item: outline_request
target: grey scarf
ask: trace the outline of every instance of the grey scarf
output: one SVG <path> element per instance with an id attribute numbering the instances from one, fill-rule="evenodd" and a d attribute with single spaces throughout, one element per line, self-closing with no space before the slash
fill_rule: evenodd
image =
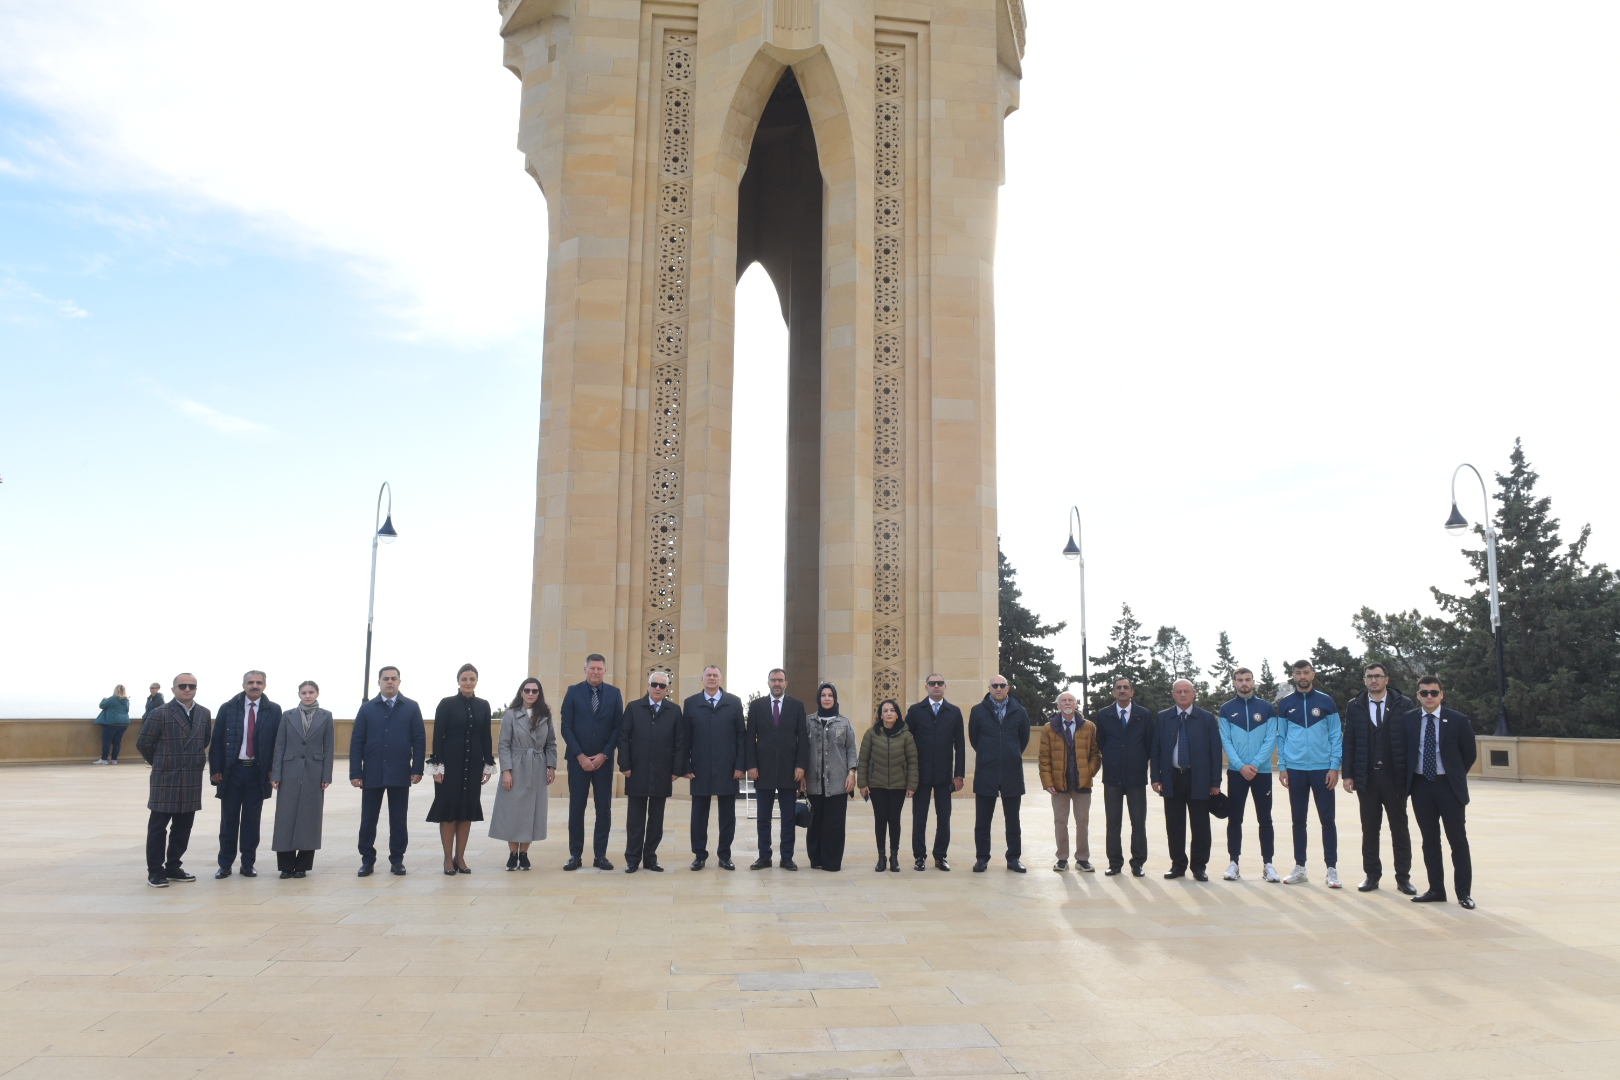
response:
<path id="1" fill-rule="evenodd" d="M 314 710 L 319 707 L 318 702 L 308 705 L 300 703 L 299 707 L 302 719 L 302 733 L 307 737 L 312 719 Z"/>

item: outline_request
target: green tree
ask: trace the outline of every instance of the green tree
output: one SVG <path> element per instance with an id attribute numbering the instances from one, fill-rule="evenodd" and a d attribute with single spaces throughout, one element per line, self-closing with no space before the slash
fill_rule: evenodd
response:
<path id="1" fill-rule="evenodd" d="M 1260 673 L 1256 685 L 1256 692 L 1266 700 L 1274 702 L 1278 699 L 1281 688 L 1269 663 L 1269 659 L 1263 659 Z"/>
<path id="2" fill-rule="evenodd" d="M 1215 688 L 1219 690 L 1230 689 L 1232 676 L 1239 665 L 1232 651 L 1230 638 L 1227 631 L 1223 630 L 1219 633 L 1217 648 L 1217 659 L 1214 665 L 1207 670 Z"/>
<path id="3" fill-rule="evenodd" d="M 1496 475 L 1498 562 L 1509 723 L 1516 735 L 1620 737 L 1620 580 L 1606 565 L 1586 563 L 1590 526 L 1583 526 L 1576 541 L 1563 544 L 1547 498 L 1534 495 L 1539 476 L 1528 464 L 1520 440 L 1515 440 L 1509 473 Z M 1441 673 L 1447 679 L 1447 703 L 1468 713 L 1479 731 L 1494 731 L 1497 712 L 1495 647 L 1491 629 L 1484 550 L 1464 550 L 1474 573 L 1472 594 L 1456 595 L 1430 590 L 1450 621 L 1438 621 L 1431 631 Z"/>
<path id="4" fill-rule="evenodd" d="M 1175 626 L 1160 626 L 1149 649 L 1149 661 L 1147 678 L 1139 690 L 1138 698 L 1153 702 L 1152 708 L 1159 709 L 1169 708 L 1172 703 L 1172 687 L 1175 681 L 1185 678 L 1192 682 L 1200 699 L 1208 696 L 1208 684 L 1200 677 L 1202 673 L 1194 660 L 1188 639 Z"/>
<path id="5" fill-rule="evenodd" d="M 1380 615 L 1365 605 L 1352 621 L 1356 633 L 1364 645 L 1363 663 L 1381 662 L 1391 677 L 1390 686 L 1409 696 L 1414 695 L 1417 678 L 1441 670 L 1444 666 L 1437 642 L 1445 621 L 1433 616 L 1425 617 L 1417 610 Z"/>
<path id="6" fill-rule="evenodd" d="M 1129 605 L 1123 603 L 1121 616 L 1109 633 L 1110 646 L 1102 655 L 1089 657 L 1092 670 L 1091 686 L 1087 691 L 1091 713 L 1112 703 L 1112 685 L 1121 676 L 1131 679 L 1139 689 L 1148 679 L 1148 637 L 1141 633 L 1142 625 L 1135 617 Z"/>
<path id="7" fill-rule="evenodd" d="M 1015 584 L 1016 572 L 998 547 L 999 579 L 999 621 L 1000 671 L 1009 681 L 1009 692 L 1023 704 L 1034 722 L 1040 722 L 1055 709 L 1056 698 L 1075 678 L 1062 670 L 1055 659 L 1054 649 L 1037 643 L 1062 631 L 1067 623 L 1043 624 L 1037 615 L 1020 602 L 1022 594 Z"/>
<path id="8" fill-rule="evenodd" d="M 1309 658 L 1316 675 L 1313 688 L 1331 696 L 1342 713 L 1349 701 L 1363 689 L 1362 674 L 1362 660 L 1347 648 L 1333 645 L 1319 637 Z"/>

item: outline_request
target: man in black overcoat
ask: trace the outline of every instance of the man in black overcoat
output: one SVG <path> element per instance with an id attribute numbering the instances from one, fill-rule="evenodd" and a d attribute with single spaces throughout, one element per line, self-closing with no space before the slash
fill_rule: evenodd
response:
<path id="1" fill-rule="evenodd" d="M 965 773 L 965 726 L 960 708 L 945 700 L 946 681 L 942 675 L 934 673 L 926 676 L 927 697 L 906 710 L 905 722 L 916 743 L 919 768 L 919 785 L 913 801 L 912 849 L 915 870 L 925 870 L 928 851 L 926 832 L 930 802 L 935 806 L 936 832 L 932 851 L 937 870 L 950 871 L 947 855 L 950 838 L 951 799 L 954 793 L 963 789 Z"/>
<path id="2" fill-rule="evenodd" d="M 617 745 L 619 767 L 624 776 L 627 799 L 627 824 L 626 873 L 634 873 L 641 869 L 663 872 L 655 854 L 663 834 L 663 821 L 667 801 L 672 792 L 673 782 L 686 759 L 685 732 L 680 706 L 667 698 L 671 679 L 667 672 L 655 670 L 649 674 L 648 694 L 626 706 Z"/>
<path id="3" fill-rule="evenodd" d="M 711 801 L 719 804 L 718 866 L 725 871 L 735 870 L 730 854 L 736 826 L 735 811 L 740 782 L 746 770 L 744 743 L 746 726 L 741 699 L 723 690 L 721 669 L 715 664 L 704 668 L 702 691 L 687 698 L 682 707 L 687 757 L 683 772 L 690 782 L 691 808 L 691 848 L 694 855 L 690 870 L 702 870 L 708 857 L 708 829 Z"/>
<path id="4" fill-rule="evenodd" d="M 262 809 L 271 792 L 269 771 L 282 712 L 281 707 L 265 696 L 266 675 L 254 669 L 243 676 L 243 691 L 219 707 L 209 745 L 209 772 L 221 810 L 218 863 L 215 879 L 229 878 L 239 848 L 243 877 L 255 877 L 256 851 L 260 840 Z"/>
<path id="5" fill-rule="evenodd" d="M 1021 860 L 1020 805 L 1025 786 L 1022 754 L 1031 737 L 1031 722 L 1021 703 L 1010 695 L 1008 679 L 998 673 L 990 681 L 988 695 L 970 711 L 967 736 L 976 754 L 974 789 L 976 803 L 975 834 L 976 857 L 973 873 L 985 872 L 991 853 L 991 827 L 998 799 L 1003 810 L 1007 868 L 1020 874 L 1027 871 Z"/>
<path id="6" fill-rule="evenodd" d="M 197 680 L 188 672 L 176 676 L 172 688 L 174 698 L 145 717 L 137 741 L 137 749 L 152 769 L 149 779 L 147 854 L 148 884 L 153 887 L 167 887 L 171 881 L 192 882 L 196 877 L 182 869 L 182 860 L 201 800 L 202 778 L 207 762 L 211 715 L 206 707 L 195 703 Z"/>
<path id="7" fill-rule="evenodd" d="M 1151 772 L 1153 789 L 1163 800 L 1171 868 L 1163 876 L 1169 880 L 1185 877 L 1189 864 L 1196 881 L 1208 881 L 1206 869 L 1211 850 L 1210 798 L 1218 792 L 1224 775 L 1222 743 L 1215 715 L 1194 705 L 1197 692 L 1189 679 L 1177 679 L 1172 685 L 1173 708 L 1158 713 L 1155 723 Z M 1191 828 L 1191 849 L 1189 857 L 1187 841 L 1189 821 Z"/>
<path id="8" fill-rule="evenodd" d="M 745 734 L 745 760 L 748 778 L 755 783 L 759 856 L 750 869 L 764 869 L 772 866 L 772 807 L 780 810 L 781 820 L 780 848 L 782 869 L 797 871 L 792 858 L 796 836 L 795 813 L 796 795 L 810 761 L 806 711 L 802 702 L 786 695 L 787 675 L 780 667 L 769 672 L 770 693 L 753 701 L 748 707 Z"/>

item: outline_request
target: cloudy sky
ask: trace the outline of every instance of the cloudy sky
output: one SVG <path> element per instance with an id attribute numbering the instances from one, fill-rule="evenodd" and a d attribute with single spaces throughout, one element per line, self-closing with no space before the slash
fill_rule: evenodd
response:
<path id="1" fill-rule="evenodd" d="M 371 517 L 379 483 L 392 481 L 400 542 L 381 552 L 376 655 L 406 669 L 405 692 L 430 700 L 452 691 L 454 668 L 471 659 L 499 699 L 525 674 L 546 221 L 514 146 L 518 83 L 501 67 L 494 3 L 418 3 L 284 2 L 269 19 L 258 8 L 171 0 L 72 7 L 0 0 L 0 717 L 88 715 L 116 681 L 136 688 L 191 667 L 208 702 L 225 700 L 248 665 L 271 671 L 272 693 L 312 676 L 341 715 L 360 697 Z M 1620 16 L 1610 4 L 1098 4 L 1032 0 L 1022 109 L 1009 120 L 997 273 L 1001 530 L 1031 606 L 1054 622 L 1077 613 L 1075 567 L 1060 557 L 1070 504 L 1084 516 L 1093 654 L 1125 601 L 1149 627 L 1178 624 L 1205 663 L 1222 628 L 1248 664 L 1304 653 L 1319 635 L 1348 644 L 1355 609 L 1429 607 L 1428 585 L 1461 586 L 1459 542 L 1440 528 L 1456 463 L 1499 469 L 1521 435 L 1566 526 L 1593 523 L 1595 558 L 1620 559 L 1608 404 L 1617 391 L 1620 155 L 1612 104 L 1620 98 Z M 767 419 L 786 339 L 757 272 L 740 300 L 740 410 Z M 772 537 L 737 535 L 736 593 L 773 592 Z M 776 659 L 768 644 L 738 641 L 730 685 L 746 692 Z M 782 463 L 757 459 L 737 485 L 768 491 Z M 1079 634 L 1059 638 L 1059 661 L 1080 668 Z"/>

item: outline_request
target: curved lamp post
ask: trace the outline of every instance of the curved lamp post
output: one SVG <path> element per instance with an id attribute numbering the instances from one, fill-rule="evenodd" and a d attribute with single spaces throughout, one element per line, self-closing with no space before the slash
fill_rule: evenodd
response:
<path id="1" fill-rule="evenodd" d="M 374 530 L 372 547 L 365 658 L 365 668 L 361 704 L 369 699 L 369 677 L 372 647 L 374 602 L 378 543 L 392 543 L 398 536 L 392 524 L 391 517 L 391 488 L 388 482 L 384 482 L 379 490 L 377 509 L 374 519 Z M 386 493 L 388 510 L 384 511 L 384 497 Z"/>
<path id="2" fill-rule="evenodd" d="M 1488 496 L 1481 474 L 1472 464 L 1462 463 L 1454 472 L 1451 484 L 1451 512 L 1444 526 L 1448 531 L 1461 533 L 1469 528 L 1469 522 L 1459 511 L 1455 490 L 1456 478 L 1465 467 L 1473 472 L 1480 485 L 1483 506 L 1482 523 L 1487 543 L 1486 550 L 1491 622 L 1495 643 L 1499 704 L 1499 714 L 1495 736 L 1510 736 L 1505 707 L 1505 672 L 1503 642 L 1500 621 L 1497 570 L 1497 535 L 1490 516 Z"/>
<path id="3" fill-rule="evenodd" d="M 1089 652 L 1086 629 L 1085 588 L 1085 566 L 1081 545 L 1081 519 L 1077 507 L 1072 506 L 1069 517 L 1070 531 L 1069 539 L 1063 550 L 1063 555 L 1072 561 L 1078 561 L 1080 597 L 1080 626 L 1082 638 L 1082 648 L 1083 688 L 1081 708 L 1082 716 L 1085 711 L 1085 698 L 1089 696 Z"/>

